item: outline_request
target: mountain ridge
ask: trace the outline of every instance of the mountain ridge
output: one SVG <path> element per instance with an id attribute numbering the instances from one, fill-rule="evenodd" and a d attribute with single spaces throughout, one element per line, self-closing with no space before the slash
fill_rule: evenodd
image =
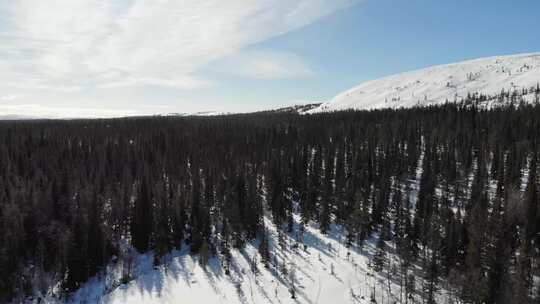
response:
<path id="1" fill-rule="evenodd" d="M 372 80 L 366 81 L 337 95 L 329 101 L 310 111 L 310 113 L 345 110 L 349 109 L 362 110 L 389 108 L 397 108 L 430 105 L 456 101 L 463 101 L 472 94 L 482 94 L 488 96 L 498 95 L 503 90 L 507 92 L 527 90 L 527 94 L 540 83 L 540 52 L 480 58 L 447 64 L 436 65 L 402 73 L 395 74 Z M 532 96 L 525 96 L 526 101 L 532 101 Z"/>

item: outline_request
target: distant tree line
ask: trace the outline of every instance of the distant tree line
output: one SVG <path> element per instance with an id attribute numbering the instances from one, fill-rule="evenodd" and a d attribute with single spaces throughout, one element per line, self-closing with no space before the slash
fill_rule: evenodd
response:
<path id="1" fill-rule="evenodd" d="M 29 293 L 45 292 L 58 282 L 63 293 L 74 290 L 90 277 L 103 272 L 113 256 L 126 261 L 130 256 L 126 243 L 142 253 L 154 249 L 156 265 L 170 250 L 188 246 L 191 252 L 206 258 L 215 254 L 221 259 L 226 274 L 232 248 L 241 248 L 249 241 L 259 237 L 261 262 L 267 266 L 271 259 L 263 216 L 268 215 L 282 234 L 292 233 L 293 214 L 300 214 L 302 226 L 315 223 L 326 234 L 334 223 L 345 227 L 347 247 L 360 247 L 373 235 L 379 236 L 373 264 L 381 272 L 387 265 L 388 248 L 393 247 L 399 260 L 399 276 L 406 286 L 416 274 L 414 265 L 422 266 L 422 277 L 427 283 L 419 291 L 427 303 L 435 303 L 435 295 L 445 281 L 456 298 L 467 303 L 538 303 L 540 299 L 540 215 L 539 172 L 540 106 L 515 103 L 486 111 L 469 100 L 465 103 L 397 110 L 349 111 L 311 115 L 288 113 L 264 113 L 207 117 L 165 117 L 98 120 L 0 122 L 0 302 Z M 127 268 L 124 280 L 129 281 L 131 274 Z"/>

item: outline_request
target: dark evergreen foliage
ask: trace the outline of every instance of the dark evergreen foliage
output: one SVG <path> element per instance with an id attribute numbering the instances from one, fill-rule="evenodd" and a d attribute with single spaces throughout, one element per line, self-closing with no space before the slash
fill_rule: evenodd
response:
<path id="1" fill-rule="evenodd" d="M 346 246 L 360 246 L 375 233 L 380 236 L 374 261 L 375 270 L 383 271 L 390 244 L 394 244 L 407 290 L 413 290 L 410 270 L 412 264 L 422 265 L 427 285 L 420 290 L 430 304 L 442 280 L 448 280 L 466 303 L 524 303 L 538 301 L 539 280 L 532 279 L 540 274 L 540 207 L 538 183 L 538 147 L 540 136 L 540 106 L 518 104 L 485 110 L 475 104 L 484 96 L 473 95 L 465 103 L 421 108 L 303 115 L 271 112 L 213 117 L 159 117 L 98 120 L 0 122 L 0 219 L 0 302 L 36 287 L 32 275 L 54 273 L 67 290 L 73 290 L 90 277 L 103 271 L 113 255 L 123 259 L 129 258 L 122 244 L 127 241 L 139 252 L 154 250 L 157 262 L 171 249 L 188 245 L 192 253 L 201 254 L 204 265 L 214 253 L 220 257 L 226 273 L 231 262 L 231 247 L 241 248 L 249 241 L 259 237 L 259 257 L 266 268 L 271 262 L 268 234 L 264 226 L 263 214 L 269 214 L 279 229 L 281 246 L 286 246 L 283 235 L 292 232 L 293 215 L 298 212 L 304 225 L 315 222 L 325 234 L 335 223 L 346 227 Z M 302 243 L 302 235 L 291 236 Z"/>

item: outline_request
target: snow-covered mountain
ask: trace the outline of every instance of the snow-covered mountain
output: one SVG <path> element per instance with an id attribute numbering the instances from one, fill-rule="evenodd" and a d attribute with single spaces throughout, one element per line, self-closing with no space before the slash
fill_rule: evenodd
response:
<path id="1" fill-rule="evenodd" d="M 312 110 L 320 106 L 322 103 L 318 102 L 320 103 L 312 103 L 300 105 L 296 105 L 285 107 L 275 109 L 256 112 L 254 113 L 290 113 L 303 114 Z"/>
<path id="2" fill-rule="evenodd" d="M 7 114 L 5 115 L 0 115 L 0 121 L 4 121 L 21 120 L 33 120 L 40 119 L 39 117 L 27 116 L 23 115 Z"/>
<path id="3" fill-rule="evenodd" d="M 530 53 L 517 55 L 488 57 L 451 64 L 434 66 L 414 71 L 393 75 L 378 79 L 365 82 L 336 96 L 330 101 L 309 112 L 311 113 L 352 109 L 372 109 L 410 107 L 418 105 L 427 105 L 464 100 L 469 94 L 481 94 L 492 96 L 499 94 L 502 90 L 509 91 L 520 91 L 536 88 L 540 80 L 540 53 Z"/>

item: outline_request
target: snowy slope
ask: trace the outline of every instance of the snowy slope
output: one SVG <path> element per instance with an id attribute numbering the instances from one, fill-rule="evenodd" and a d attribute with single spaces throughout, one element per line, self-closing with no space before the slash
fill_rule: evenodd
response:
<path id="1" fill-rule="evenodd" d="M 285 107 L 274 109 L 255 112 L 253 113 L 290 113 L 303 114 L 312 110 L 318 107 L 323 103 L 319 102 L 317 103 L 313 103 L 298 105 L 296 105 Z"/>
<path id="2" fill-rule="evenodd" d="M 328 235 L 320 234 L 318 227 L 310 226 L 305 228 L 303 242 L 307 246 L 295 246 L 296 242 L 291 235 L 285 234 L 285 246 L 279 246 L 277 232 L 271 221 L 266 218 L 266 225 L 268 229 L 271 260 L 268 270 L 262 264 L 257 249 L 258 241 L 247 245 L 245 249 L 232 251 L 232 262 L 230 275 L 225 274 L 218 258 L 213 257 L 205 267 L 200 265 L 198 256 L 188 255 L 189 248 L 184 247 L 182 251 L 175 251 L 169 255 L 165 264 L 154 268 L 152 253 L 140 255 L 135 260 L 134 280 L 126 284 L 118 285 L 112 283 L 118 280 L 121 265 L 112 263 L 108 267 L 111 274 L 106 277 L 96 277 L 87 282 L 66 301 L 47 297 L 41 303 L 65 304 L 70 303 L 128 303 L 132 304 L 153 303 L 233 303 L 281 303 L 346 303 L 369 304 L 372 294 L 378 303 L 399 303 L 400 295 L 399 280 L 397 275 L 384 271 L 377 273 L 370 268 L 369 262 L 375 250 L 376 237 L 367 241 L 362 248 L 346 248 L 344 244 L 344 233 L 340 227 L 334 225 Z M 292 299 L 290 291 L 294 283 L 297 298 Z M 296 216 L 295 233 L 300 218 Z M 440 293 L 438 298 L 445 299 L 445 293 Z M 257 265 L 257 271 L 253 270 L 252 264 Z M 29 303 L 38 303 L 36 298 Z M 287 273 L 282 272 L 285 266 Z"/>
<path id="3" fill-rule="evenodd" d="M 322 236 L 315 227 L 308 227 L 304 236 L 304 242 L 309 245 L 306 251 L 301 247 L 294 249 L 290 246 L 293 240 L 289 239 L 287 248 L 271 249 L 271 256 L 275 254 L 279 264 L 287 267 L 288 275 L 282 275 L 281 265 L 277 271 L 273 266 L 266 270 L 260 262 L 255 242 L 240 251 L 232 250 L 233 262 L 230 275 L 226 275 L 217 258 L 212 258 L 205 268 L 198 263 L 198 257 L 187 254 L 187 249 L 173 253 L 166 267 L 153 268 L 151 254 L 140 257 L 137 263 L 140 273 L 134 281 L 119 287 L 108 293 L 104 293 L 103 287 L 104 283 L 103 279 L 95 279 L 81 288 L 69 302 L 76 303 L 203 303 L 368 303 L 370 292 L 377 278 L 367 266 L 369 257 L 374 249 L 374 243 L 368 243 L 362 251 L 352 250 L 347 258 L 347 250 L 339 240 L 339 231 L 335 230 L 333 235 Z M 267 225 L 270 229 L 270 246 L 274 248 L 278 246 L 276 233 L 271 222 L 267 220 Z M 289 290 L 291 286 L 291 273 L 293 273 L 298 297 L 292 300 Z M 378 288 L 377 299 L 385 297 L 383 284 Z M 258 274 L 254 274 L 250 265 L 253 260 L 257 261 Z M 350 288 L 354 291 L 356 299 L 351 295 Z M 333 266 L 334 274 L 330 273 Z"/>
<path id="4" fill-rule="evenodd" d="M 502 91 L 529 89 L 536 86 L 540 81 L 540 53 L 532 53 L 507 56 L 500 56 L 484 58 L 445 65 L 441 65 L 390 76 L 365 82 L 336 96 L 330 101 L 311 111 L 311 113 L 329 111 L 335 111 L 349 109 L 371 109 L 409 107 L 420 105 L 443 103 L 447 100 L 451 102 L 461 100 L 467 97 L 468 93 L 478 93 L 488 95 L 496 95 Z"/>

